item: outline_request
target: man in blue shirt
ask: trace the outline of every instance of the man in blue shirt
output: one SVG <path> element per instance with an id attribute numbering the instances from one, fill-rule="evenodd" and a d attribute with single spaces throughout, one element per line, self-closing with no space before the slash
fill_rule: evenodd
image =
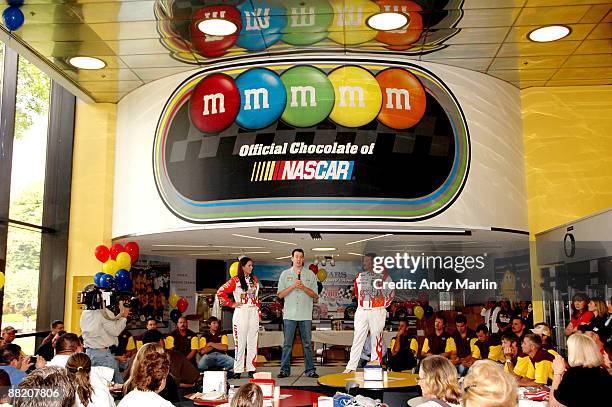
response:
<path id="1" fill-rule="evenodd" d="M 10 378 L 12 386 L 16 386 L 20 384 L 22 380 L 26 377 L 26 371 L 29 366 L 29 358 L 24 358 L 21 354 L 21 349 L 19 345 L 10 343 L 5 346 L 1 354 L 1 362 L 0 369 L 1 369 L 7 372 Z"/>
<path id="2" fill-rule="evenodd" d="M 304 263 L 304 250 L 295 248 L 292 252 L 292 268 L 282 271 L 278 284 L 278 297 L 284 299 L 283 316 L 283 324 L 284 342 L 283 346 L 280 372 L 277 377 L 282 378 L 290 376 L 291 355 L 296 328 L 299 327 L 304 353 L 305 373 L 307 377 L 318 378 L 314 365 L 312 354 L 311 334 L 312 326 L 312 312 L 314 299 L 318 298 L 317 289 L 317 279 L 313 272 L 308 271 L 302 274 Z"/>

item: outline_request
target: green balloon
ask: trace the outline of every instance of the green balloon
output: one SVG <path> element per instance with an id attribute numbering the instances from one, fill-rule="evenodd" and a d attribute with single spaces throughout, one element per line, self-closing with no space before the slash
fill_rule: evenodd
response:
<path id="1" fill-rule="evenodd" d="M 309 127 L 317 124 L 324 120 L 330 113 L 333 109 L 335 97 L 333 87 L 326 74 L 320 70 L 311 66 L 298 66 L 289 69 L 282 74 L 280 78 L 284 85 L 287 96 L 286 106 L 281 118 L 286 123 L 294 127 Z"/>
<path id="2" fill-rule="evenodd" d="M 312 45 L 328 37 L 328 29 L 333 22 L 334 14 L 334 10 L 327 0 L 316 0 L 312 1 L 296 0 L 283 1 L 283 5 L 287 11 L 287 22 L 282 40 L 287 43 L 293 45 Z"/>

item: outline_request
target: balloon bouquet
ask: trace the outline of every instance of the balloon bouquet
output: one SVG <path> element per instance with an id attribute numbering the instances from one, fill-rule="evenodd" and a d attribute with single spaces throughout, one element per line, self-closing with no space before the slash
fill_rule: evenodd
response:
<path id="1" fill-rule="evenodd" d="M 137 260 L 139 256 L 139 245 L 135 242 L 129 242 L 124 246 L 117 243 L 113 244 L 110 249 L 106 246 L 102 245 L 97 246 L 95 250 L 95 256 L 99 261 L 103 263 L 101 272 L 96 273 L 94 277 L 94 284 L 99 287 L 105 289 L 117 289 L 118 291 L 129 292 L 132 290 L 132 283 L 131 276 L 129 272 L 132 266 Z"/>
<path id="2" fill-rule="evenodd" d="M 174 308 L 170 313 L 170 319 L 175 323 L 177 323 L 179 319 L 182 315 L 187 309 L 189 304 L 186 298 L 178 296 L 175 292 L 172 292 L 168 300 L 170 306 Z"/>

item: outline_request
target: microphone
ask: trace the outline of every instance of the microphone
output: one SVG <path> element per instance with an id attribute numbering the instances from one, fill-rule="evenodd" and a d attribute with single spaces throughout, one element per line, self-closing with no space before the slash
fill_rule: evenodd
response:
<path id="1" fill-rule="evenodd" d="M 298 280 L 301 280 L 301 272 L 298 272 Z"/>

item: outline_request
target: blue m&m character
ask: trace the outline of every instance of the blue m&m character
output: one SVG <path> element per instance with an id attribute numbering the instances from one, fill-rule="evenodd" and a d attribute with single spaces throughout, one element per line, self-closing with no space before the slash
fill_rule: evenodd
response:
<path id="1" fill-rule="evenodd" d="M 256 0 L 251 2 L 247 1 L 237 7 L 240 12 L 242 21 L 242 28 L 236 44 L 241 47 L 251 51 L 259 51 L 264 50 L 280 40 L 287 22 L 286 15 L 286 9 L 282 6 L 280 2 L 275 2 L 263 0 Z"/>

